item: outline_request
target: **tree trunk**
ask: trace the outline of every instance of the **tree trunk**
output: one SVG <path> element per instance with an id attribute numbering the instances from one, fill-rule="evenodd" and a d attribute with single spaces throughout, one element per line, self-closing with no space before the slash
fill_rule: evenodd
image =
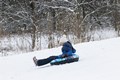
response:
<path id="1" fill-rule="evenodd" d="M 32 38 L 32 49 L 33 51 L 35 47 L 36 37 L 36 27 L 34 25 L 33 29 Z"/>

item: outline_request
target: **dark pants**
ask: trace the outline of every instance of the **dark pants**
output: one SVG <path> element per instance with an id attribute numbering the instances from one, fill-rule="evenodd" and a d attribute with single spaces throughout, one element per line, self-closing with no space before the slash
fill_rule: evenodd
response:
<path id="1" fill-rule="evenodd" d="M 58 58 L 58 56 L 50 56 L 50 57 L 43 59 L 38 60 L 37 63 L 38 66 L 41 66 L 49 63 L 53 60 Z"/>

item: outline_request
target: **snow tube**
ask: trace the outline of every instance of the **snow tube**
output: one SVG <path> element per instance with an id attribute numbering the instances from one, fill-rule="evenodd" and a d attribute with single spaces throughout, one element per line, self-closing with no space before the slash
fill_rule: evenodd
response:
<path id="1" fill-rule="evenodd" d="M 79 56 L 75 54 L 72 56 L 71 56 L 64 58 L 56 59 L 51 61 L 50 64 L 53 65 L 58 65 L 68 63 L 77 62 L 79 60 Z"/>

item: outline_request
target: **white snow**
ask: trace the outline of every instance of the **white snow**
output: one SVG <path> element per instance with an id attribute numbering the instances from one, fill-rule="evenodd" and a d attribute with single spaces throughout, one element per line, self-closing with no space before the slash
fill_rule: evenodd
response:
<path id="1" fill-rule="evenodd" d="M 58 66 L 49 66 L 49 64 L 45 65 L 46 66 L 36 67 L 34 64 L 32 60 L 33 56 L 35 56 L 40 59 L 41 58 L 45 58 L 51 55 L 57 55 L 61 54 L 61 47 L 50 49 L 43 50 L 29 53 L 25 54 L 14 55 L 5 57 L 0 57 L 0 80 L 120 80 L 120 38 L 112 38 L 114 39 L 110 39 L 104 40 L 91 42 L 83 43 L 75 45 L 73 46 L 75 47 L 77 51 L 76 54 L 77 54 L 81 57 L 80 58 L 79 62 L 72 63 Z"/>

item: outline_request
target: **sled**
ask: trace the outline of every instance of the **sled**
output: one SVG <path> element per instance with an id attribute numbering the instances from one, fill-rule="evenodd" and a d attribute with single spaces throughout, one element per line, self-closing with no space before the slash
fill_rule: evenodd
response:
<path id="1" fill-rule="evenodd" d="M 79 60 L 79 56 L 75 54 L 74 55 L 69 57 L 57 59 L 51 61 L 50 64 L 53 65 L 57 65 L 69 63 L 76 62 Z"/>

